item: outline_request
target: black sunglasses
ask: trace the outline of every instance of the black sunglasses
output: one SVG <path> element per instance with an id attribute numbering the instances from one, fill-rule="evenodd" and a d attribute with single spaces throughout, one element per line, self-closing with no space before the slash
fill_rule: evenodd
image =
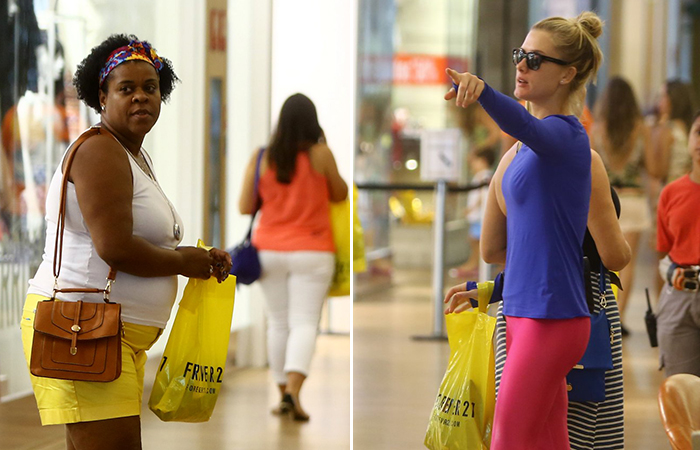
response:
<path id="1" fill-rule="evenodd" d="M 562 60 L 546 56 L 533 52 L 527 52 L 522 48 L 515 48 L 512 52 L 512 58 L 513 64 L 517 66 L 523 59 L 526 59 L 526 63 L 528 68 L 535 71 L 540 68 L 542 61 L 547 61 L 555 63 L 559 65 L 567 65 L 572 64 Z"/>

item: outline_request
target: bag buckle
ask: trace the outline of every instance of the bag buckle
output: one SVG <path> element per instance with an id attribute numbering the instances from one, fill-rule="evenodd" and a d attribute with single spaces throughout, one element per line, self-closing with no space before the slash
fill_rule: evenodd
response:
<path id="1" fill-rule="evenodd" d="M 79 325 L 83 302 L 81 301 L 77 301 L 75 306 L 74 319 L 73 317 L 74 322 L 71 328 L 72 333 L 71 337 L 71 341 L 70 354 L 74 357 L 77 353 L 77 344 L 78 334 L 81 330 L 81 326 Z"/>
<path id="2" fill-rule="evenodd" d="M 105 302 L 109 303 L 110 301 L 110 296 L 112 288 L 112 286 L 115 281 L 115 280 L 109 278 L 108 277 L 106 286 L 103 293 L 103 298 Z"/>

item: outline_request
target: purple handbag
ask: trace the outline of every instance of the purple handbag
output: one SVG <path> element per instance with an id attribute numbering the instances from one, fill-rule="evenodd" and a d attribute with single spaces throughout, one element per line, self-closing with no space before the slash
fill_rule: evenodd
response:
<path id="1" fill-rule="evenodd" d="M 256 205 L 255 210 L 252 214 L 251 221 L 246 236 L 242 242 L 229 251 L 232 259 L 232 265 L 230 270 L 230 274 L 235 275 L 238 283 L 248 285 L 256 281 L 260 276 L 262 271 L 257 250 L 253 245 L 251 241 L 252 232 L 254 221 L 261 204 L 258 191 L 259 178 L 260 174 L 260 165 L 265 148 L 261 148 L 257 157 L 255 173 L 254 190 L 256 198 Z"/>

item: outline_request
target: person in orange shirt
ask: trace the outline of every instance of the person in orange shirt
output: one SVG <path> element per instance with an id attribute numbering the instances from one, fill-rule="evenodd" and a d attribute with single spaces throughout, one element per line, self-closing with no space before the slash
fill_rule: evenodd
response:
<path id="1" fill-rule="evenodd" d="M 657 314 L 657 325 L 661 364 L 667 377 L 679 373 L 688 373 L 700 376 L 700 282 L 697 277 L 700 270 L 700 217 L 697 213 L 697 208 L 700 203 L 700 110 L 694 116 L 688 140 L 688 152 L 692 159 L 692 168 L 691 172 L 670 183 L 662 190 L 659 200 L 657 219 L 657 250 L 661 258 L 660 271 L 665 284 L 661 292 Z"/>
<path id="2" fill-rule="evenodd" d="M 302 94 L 294 94 L 286 100 L 281 110 L 276 130 L 267 148 L 263 152 L 259 170 L 258 192 L 255 192 L 256 165 L 259 153 L 255 151 L 248 164 L 238 208 L 242 214 L 254 214 L 259 200 L 261 216 L 252 240 L 259 253 L 262 271 L 259 281 L 264 294 L 268 323 L 268 353 L 270 368 L 282 396 L 281 402 L 272 412 L 279 415 L 288 414 L 295 420 L 306 421 L 310 418 L 301 406 L 299 396 L 302 385 L 307 377 L 314 349 L 321 312 L 335 270 L 334 255 L 335 248 L 330 219 L 330 203 L 347 199 L 348 187 L 339 174 L 332 152 L 326 144 L 323 132 L 319 124 L 315 107 L 311 100 Z"/>

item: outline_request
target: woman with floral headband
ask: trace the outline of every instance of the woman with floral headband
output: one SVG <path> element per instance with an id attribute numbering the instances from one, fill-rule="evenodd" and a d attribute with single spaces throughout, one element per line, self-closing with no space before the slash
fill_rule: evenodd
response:
<path id="1" fill-rule="evenodd" d="M 157 122 L 162 102 L 168 99 L 178 79 L 169 60 L 159 57 L 148 42 L 138 40 L 135 36 L 113 35 L 92 50 L 79 66 L 74 79 L 79 98 L 100 114 L 101 122 L 85 132 L 89 137 L 80 145 L 70 169 L 66 200 L 66 214 L 61 273 L 55 282 L 61 287 L 101 287 L 110 267 L 119 272 L 110 299 L 121 304 L 123 326 L 121 375 L 114 381 L 105 383 L 31 377 L 42 424 L 66 424 L 66 442 L 68 450 L 99 449 L 137 450 L 141 448 L 140 420 L 146 352 L 159 337 L 168 320 L 177 291 L 177 275 L 205 279 L 215 275 L 222 282 L 230 268 L 230 256 L 222 250 L 178 246 L 182 238 L 182 220 L 159 186 L 150 158 L 141 146 L 145 136 Z M 25 354 L 28 361 L 32 345 L 34 313 L 37 303 L 52 296 L 53 284 L 54 242 L 64 162 L 56 169 L 47 196 L 47 236 L 42 263 L 30 283 L 21 325 Z M 61 301 L 102 302 L 101 296 L 92 294 L 66 294 Z"/>

